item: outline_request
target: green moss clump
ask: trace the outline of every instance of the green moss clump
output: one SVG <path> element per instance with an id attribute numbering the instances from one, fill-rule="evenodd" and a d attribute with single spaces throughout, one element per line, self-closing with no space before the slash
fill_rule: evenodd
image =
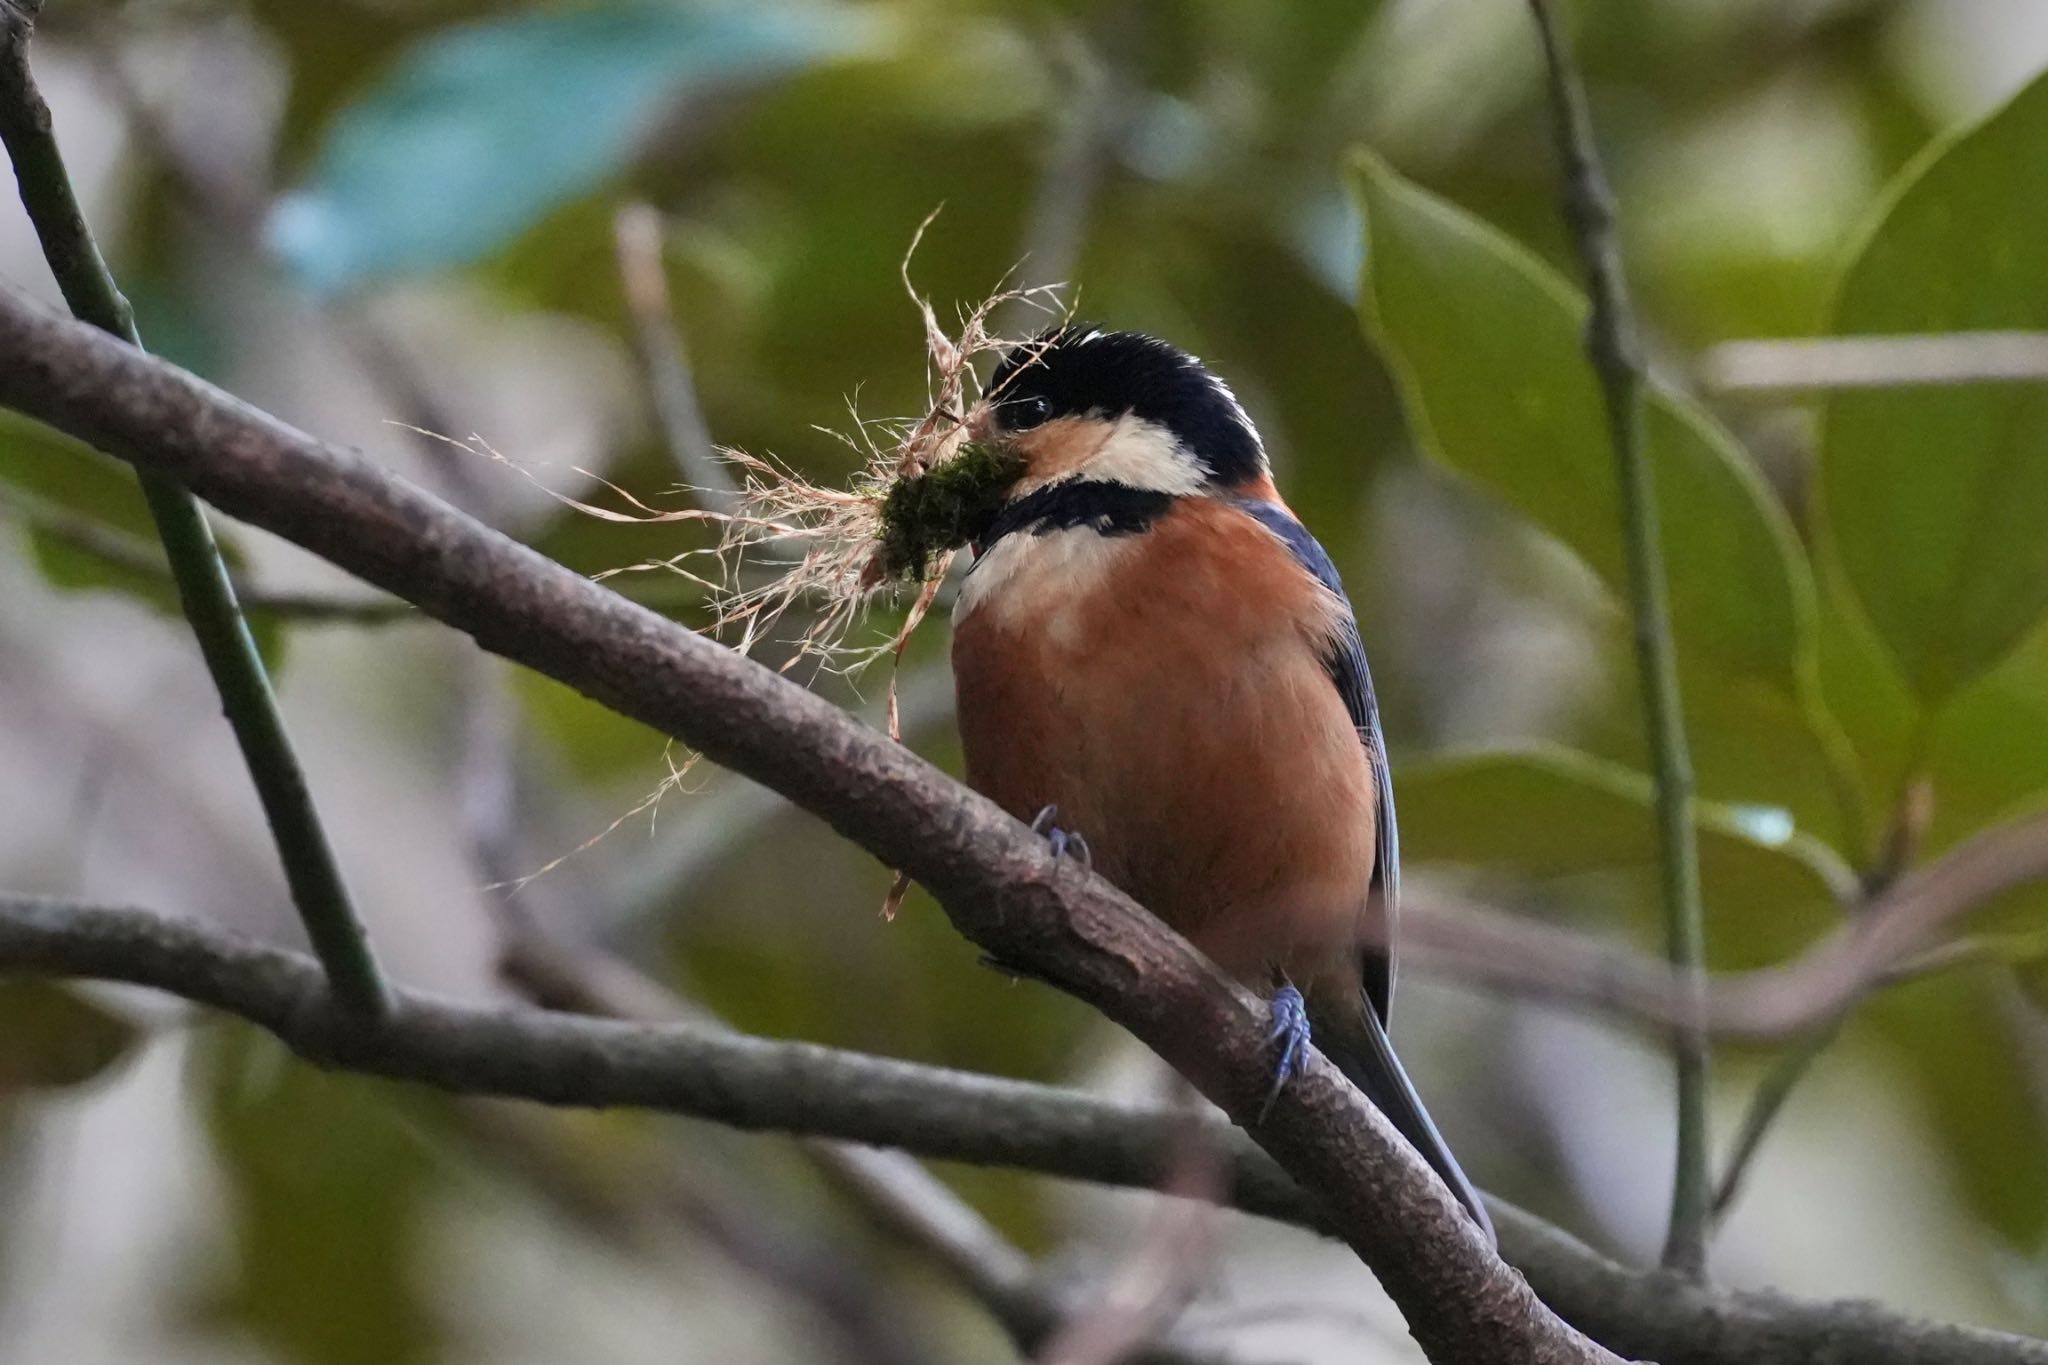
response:
<path id="1" fill-rule="evenodd" d="M 879 569 L 883 578 L 916 581 L 924 579 L 934 556 L 966 546 L 983 532 L 1001 507 L 1009 489 L 1024 472 L 1025 462 L 1012 446 L 998 441 L 965 444 L 955 456 L 925 474 L 897 481 L 886 494 L 881 513 Z"/>

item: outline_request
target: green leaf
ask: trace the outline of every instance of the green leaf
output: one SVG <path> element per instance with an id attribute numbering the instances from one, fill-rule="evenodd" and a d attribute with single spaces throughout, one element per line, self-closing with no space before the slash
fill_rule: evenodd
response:
<path id="1" fill-rule="evenodd" d="M 1543 746 L 1455 755 L 1400 767 L 1394 784 L 1406 861 L 1461 864 L 1534 881 L 1614 871 L 1654 872 L 1658 856 L 1652 782 L 1638 772 L 1560 747 Z M 1695 807 L 1708 920 L 1717 966 L 1771 961 L 1835 923 L 1839 904 L 1855 890 L 1855 874 L 1824 845 L 1795 829 L 1782 810 L 1699 803 Z M 1645 923 L 1659 922 L 1645 896 Z"/>
<path id="2" fill-rule="evenodd" d="M 1960 691 L 1941 711 L 1928 731 L 1921 772 L 1932 786 L 1932 820 L 1922 849 L 1925 854 L 1935 854 L 1994 824 L 2034 812 L 2048 796 L 2048 628 L 2028 638 L 2002 662 Z"/>
<path id="3" fill-rule="evenodd" d="M 98 1077 L 124 1058 L 141 1038 L 141 1030 L 134 1022 L 103 1007 L 69 987 L 36 979 L 0 979 L 0 1102 L 20 1091 L 78 1086 Z"/>
<path id="4" fill-rule="evenodd" d="M 1574 550 L 1617 595 L 1626 598 L 1626 571 L 1617 480 L 1599 392 L 1582 350 L 1584 299 L 1533 254 L 1479 220 L 1414 186 L 1369 153 L 1354 157 L 1352 182 L 1367 221 L 1366 260 L 1360 298 L 1361 316 L 1397 375 L 1414 436 L 1438 462 L 1514 507 Z M 1761 678 L 1789 695 L 1803 696 L 1810 659 L 1811 579 L 1788 519 L 1732 438 L 1697 407 L 1655 386 L 1647 406 L 1646 433 L 1671 581 L 1673 629 L 1680 648 L 1733 674 Z"/>
<path id="5" fill-rule="evenodd" d="M 2048 607 L 2048 385 L 1983 385 L 1841 391 L 1826 403 L 1818 485 L 1822 529 L 1870 623 L 1919 699 L 1935 704 L 2006 655 Z M 2042 77 L 1981 125 L 1932 148 L 1902 174 L 1888 206 L 1843 277 L 1832 326 L 1838 334 L 1927 333 L 2048 326 L 2048 233 L 2043 232 L 2036 184 L 2048 139 L 2048 77 Z"/>
<path id="6" fill-rule="evenodd" d="M 426 1209 L 435 1169 L 388 1085 L 312 1069 L 254 1030 L 236 1024 L 207 1032 L 194 1056 L 233 1228 L 234 1256 L 198 1304 L 205 1317 L 244 1326 L 276 1359 L 307 1365 L 425 1365 L 445 1358 L 422 1264 L 428 1250 Z M 431 1103 L 420 1096 L 405 1096 L 405 1103 Z"/>
<path id="7" fill-rule="evenodd" d="M 182 622 L 184 616 L 153 522 L 133 470 L 89 447 L 16 413 L 0 410 L 0 513 L 17 515 L 28 525 L 28 545 L 44 581 L 67 591 L 121 591 Z M 251 618 L 250 627 L 266 665 L 275 673 L 284 660 L 287 630 L 277 619 Z M 232 571 L 246 563 L 239 547 L 214 518 L 218 548 Z M 111 547 L 113 554 L 94 548 L 101 543 Z"/>
<path id="8" fill-rule="evenodd" d="M 676 104 L 798 69 L 849 49 L 873 29 L 855 11 L 731 6 L 701 8 L 643 0 L 625 0 L 564 12 L 529 13 L 441 30 L 414 47 L 361 98 L 338 114 L 322 139 L 307 186 L 281 203 L 271 223 L 272 243 L 304 281 L 318 290 L 339 290 L 378 276 L 472 263 L 534 224 L 555 207 L 593 190 L 624 166 L 639 143 Z"/>

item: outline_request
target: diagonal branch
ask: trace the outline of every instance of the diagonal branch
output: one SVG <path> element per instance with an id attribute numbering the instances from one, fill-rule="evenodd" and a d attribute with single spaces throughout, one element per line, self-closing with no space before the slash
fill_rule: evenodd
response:
<path id="1" fill-rule="evenodd" d="M 1606 1012 L 1663 1028 L 1693 1016 L 1718 1036 L 1760 1041 L 1784 1040 L 1825 1029 L 1870 993 L 1894 982 L 1975 959 L 1972 943 L 1953 936 L 1957 922 L 2012 890 L 2048 882 L 2048 809 L 1980 832 L 1896 880 L 1841 926 L 1785 963 L 1709 978 L 1696 1014 L 1672 967 L 1628 948 L 1534 919 L 1490 909 L 1427 885 L 1403 894 L 1417 912 L 1402 926 L 1403 948 L 1421 968 L 1486 988 Z"/>
<path id="2" fill-rule="evenodd" d="M 505 538 L 353 454 L 326 446 L 186 374 L 0 288 L 0 400 L 137 465 L 179 480 L 223 510 L 284 536 L 470 634 L 486 648 L 534 668 L 788 796 L 885 861 L 925 883 L 964 935 L 998 958 L 1033 969 L 1132 1031 L 1231 1115 L 1251 1118 L 1270 1074 L 1264 1007 L 1106 882 L 1054 860 L 1024 827 L 912 754 L 795 685 Z M 1371 1105 L 1318 1057 L 1257 1129 L 1257 1139 L 1301 1183 L 1323 1196 L 1330 1220 L 1379 1277 L 1430 1357 L 1467 1363 L 1606 1360 L 1606 1355 L 1542 1307 L 1523 1281 L 1495 1258 L 1445 1189 Z"/>
<path id="3" fill-rule="evenodd" d="M 334 1006 L 312 960 L 196 923 L 135 910 L 0 895 L 0 976 L 12 973 L 99 978 L 153 987 L 249 1019 L 320 1064 L 457 1091 L 584 1107 L 638 1105 L 741 1127 L 894 1147 L 929 1157 L 1011 1166 L 1082 1181 L 1152 1189 L 1191 1129 L 1220 1156 L 1222 1201 L 1246 1212 L 1327 1232 L 1328 1201 L 1310 1197 L 1226 1120 L 1170 1107 L 1121 1102 L 1058 1087 L 996 1079 L 799 1043 L 773 1042 L 688 1023 L 628 1024 L 537 1010 L 476 1007 L 403 991 L 389 1020 L 367 1032 Z M 1865 1302 L 1804 1302 L 1769 1293 L 1720 1294 L 1660 1273 L 1627 1270 L 1510 1204 L 1488 1200 L 1503 1249 L 1547 1303 L 1617 1350 L 1672 1365 L 1808 1365 L 1815 1360 L 1855 1360 L 1860 1365 L 2048 1365 L 2048 1344 L 1980 1330 L 1921 1322 Z"/>

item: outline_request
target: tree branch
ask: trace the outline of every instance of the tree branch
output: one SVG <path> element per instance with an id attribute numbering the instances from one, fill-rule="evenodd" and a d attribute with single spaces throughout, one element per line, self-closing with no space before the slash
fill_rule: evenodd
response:
<path id="1" fill-rule="evenodd" d="M 1565 214 L 1586 279 L 1591 308 L 1586 334 L 1586 349 L 1605 401 L 1621 496 L 1635 644 L 1647 735 L 1653 755 L 1667 946 L 1685 1009 L 1671 1031 L 1677 1091 L 1677 1150 L 1665 1264 L 1693 1275 L 1704 1274 L 1711 1188 L 1708 1166 L 1707 1101 L 1708 1047 L 1697 1013 L 1705 952 L 1697 834 L 1690 815 L 1694 783 L 1683 720 L 1652 472 L 1646 458 L 1643 415 L 1646 369 L 1621 262 L 1613 197 L 1595 145 L 1586 99 L 1568 45 L 1549 0 L 1530 0 L 1547 66 Z"/>
<path id="2" fill-rule="evenodd" d="M 537 1010 L 476 1007 L 402 991 L 388 1020 L 370 1029 L 333 1006 L 318 967 L 308 958 L 199 924 L 135 910 L 0 895 L 0 972 L 96 978 L 153 987 L 249 1019 L 316 1063 L 455 1091 L 586 1107 L 637 1105 L 738 1126 L 893 1147 L 934 1158 L 1017 1167 L 1064 1178 L 1152 1190 L 1191 1129 L 1220 1156 L 1223 1201 L 1243 1211 L 1327 1232 L 1330 1201 L 1310 1197 L 1226 1120 L 1168 1107 L 1127 1103 L 1056 1087 L 978 1076 L 799 1043 L 767 1041 L 688 1023 L 629 1024 Z M 1509 1203 L 1488 1200 L 1503 1249 L 1547 1303 L 1617 1350 L 1674 1365 L 1803 1365 L 1825 1360 L 1855 1360 L 1860 1365 L 2048 1365 L 2048 1344 L 1980 1330 L 1924 1323 L 1863 1302 L 1803 1302 L 1772 1294 L 1717 1294 L 1662 1273 L 1627 1270 Z"/>
<path id="3" fill-rule="evenodd" d="M 1131 1030 L 1229 1113 L 1251 1120 L 1271 1075 L 1264 1007 L 1103 880 L 1049 857 L 1042 842 L 996 807 L 820 698 L 491 531 L 355 455 L 324 446 L 185 373 L 49 313 L 13 290 L 0 289 L 0 400 L 135 464 L 180 480 L 221 508 L 294 541 L 472 635 L 484 647 L 526 664 L 792 798 L 884 861 L 925 883 L 963 934 L 1000 959 L 1031 968 Z M 1431 1358 L 1464 1362 L 1604 1360 L 1606 1355 L 1544 1309 L 1524 1283 L 1493 1256 L 1446 1190 L 1369 1103 L 1318 1057 L 1258 1127 L 1258 1140 L 1301 1182 L 1321 1194 L 1332 1222 L 1378 1275 Z"/>
<path id="4" fill-rule="evenodd" d="M 1897 880 L 1840 927 L 1787 963 L 1708 978 L 1697 1018 L 1715 1035 L 1757 1041 L 1780 1041 L 1826 1028 L 1875 988 L 1974 958 L 1965 945 L 1944 936 L 1962 917 L 2015 889 L 2048 880 L 2048 810 L 1985 830 Z M 1514 994 L 1605 1011 L 1660 1027 L 1671 1027 L 1690 1008 L 1672 969 L 1623 946 L 1474 904 L 1424 885 L 1403 894 L 1416 913 L 1403 919 L 1403 950 L 1422 968 Z"/>
<path id="5" fill-rule="evenodd" d="M 222 555 L 197 499 L 174 479 L 143 468 L 141 488 L 160 537 L 183 609 L 217 689 L 267 818 L 295 905 L 343 1003 L 370 1016 L 385 1007 L 385 987 L 364 927 L 357 916 L 283 720 L 267 672 L 243 616 Z M 141 351 L 132 311 L 106 265 L 80 208 L 54 136 L 51 114 L 34 81 L 27 50 L 42 0 L 0 0 L 0 133 L 13 164 L 20 195 L 65 301 L 79 318 Z"/>
<path id="6" fill-rule="evenodd" d="M 1912 387 L 1992 383 L 2040 383 L 2048 380 L 2048 331 L 1969 331 L 1907 335 L 1750 339 L 1721 342 L 1701 357 L 1697 370 L 1705 387 L 1724 395 L 1794 396 L 1835 389 Z"/>

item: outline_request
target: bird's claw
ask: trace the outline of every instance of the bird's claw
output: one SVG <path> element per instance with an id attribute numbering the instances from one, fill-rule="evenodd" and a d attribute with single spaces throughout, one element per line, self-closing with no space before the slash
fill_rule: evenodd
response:
<path id="1" fill-rule="evenodd" d="M 1072 856 L 1085 868 L 1092 867 L 1092 855 L 1085 837 L 1077 831 L 1067 831 L 1057 824 L 1057 806 L 1049 804 L 1041 809 L 1029 825 L 1032 830 L 1046 839 L 1055 859 Z"/>
<path id="2" fill-rule="evenodd" d="M 1267 1044 L 1280 1044 L 1270 1087 L 1259 1112 L 1259 1121 L 1263 1122 L 1287 1082 L 1299 1072 L 1303 1056 L 1311 1039 L 1311 1027 L 1304 998 L 1297 988 L 1283 981 L 1274 992 L 1269 1003 L 1271 1024 Z"/>

